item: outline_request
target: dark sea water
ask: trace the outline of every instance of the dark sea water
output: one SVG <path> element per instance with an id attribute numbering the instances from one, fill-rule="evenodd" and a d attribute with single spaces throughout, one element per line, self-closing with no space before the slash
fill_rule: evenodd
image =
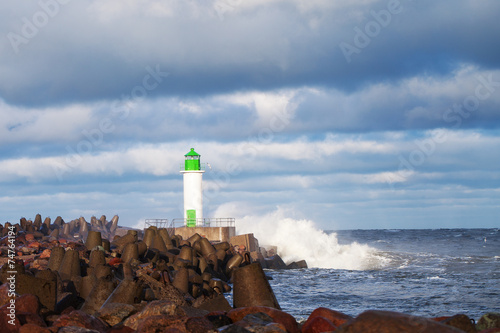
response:
<path id="1" fill-rule="evenodd" d="M 295 270 L 266 270 L 266 274 L 272 277 L 271 284 L 282 310 L 293 315 L 298 320 L 305 319 L 315 308 L 326 307 L 355 316 L 365 310 L 372 309 L 388 310 L 429 317 L 443 316 L 463 313 L 477 321 L 486 312 L 500 312 L 500 229 L 438 229 L 436 230 L 365 230 L 331 231 L 325 232 L 331 241 L 337 249 L 332 255 L 349 260 L 359 260 L 361 265 L 346 262 L 339 266 L 356 267 L 356 269 L 314 268 Z"/>

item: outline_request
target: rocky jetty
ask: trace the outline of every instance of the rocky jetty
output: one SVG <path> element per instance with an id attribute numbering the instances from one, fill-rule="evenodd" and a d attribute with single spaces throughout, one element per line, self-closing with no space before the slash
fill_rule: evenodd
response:
<path id="1" fill-rule="evenodd" d="M 298 323 L 294 317 L 282 311 L 270 286 L 263 267 L 272 269 L 308 267 L 305 261 L 286 266 L 275 252 L 270 256 L 262 251 L 250 251 L 243 245 L 224 242 L 214 244 L 197 233 L 184 240 L 172 230 L 150 227 L 144 230 L 123 229 L 118 226 L 118 216 L 113 217 L 109 223 L 104 215 L 99 219 L 92 217 L 90 224 L 82 217 L 66 224 L 60 216 L 52 223 L 49 217 L 44 220 L 38 214 L 33 221 L 22 218 L 19 223 L 0 225 L 0 247 L 2 254 L 0 261 L 0 332 L 54 333 L 59 332 L 227 332 L 304 333 L 337 332 L 500 332 L 500 314 L 491 313 L 484 316 L 476 323 L 462 313 L 452 317 L 426 318 L 391 312 L 370 310 L 353 317 L 330 309 L 320 308 L 313 311 L 305 322 Z M 233 305 L 229 303 L 223 294 L 233 292 Z"/>

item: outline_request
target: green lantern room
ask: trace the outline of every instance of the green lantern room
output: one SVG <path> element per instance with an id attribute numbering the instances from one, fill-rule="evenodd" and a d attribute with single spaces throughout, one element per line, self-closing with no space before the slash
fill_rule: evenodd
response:
<path id="1" fill-rule="evenodd" d="M 191 170 L 199 170 L 201 169 L 200 160 L 200 155 L 194 151 L 194 148 L 191 148 L 189 152 L 183 156 L 185 156 L 185 169 L 186 171 Z"/>

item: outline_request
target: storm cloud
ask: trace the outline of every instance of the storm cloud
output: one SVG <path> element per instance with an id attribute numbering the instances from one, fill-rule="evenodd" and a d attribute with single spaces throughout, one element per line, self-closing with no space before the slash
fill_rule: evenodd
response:
<path id="1" fill-rule="evenodd" d="M 41 0 L 37 2 L 0 3 L 0 114 L 0 206 L 3 221 L 39 213 L 71 219 L 84 214 L 121 214 L 130 226 L 146 218 L 172 218 L 182 216 L 182 179 L 177 171 L 185 153 L 193 146 L 213 168 L 205 174 L 206 211 L 213 214 L 264 215 L 279 208 L 294 217 L 312 219 L 322 228 L 493 226 L 498 223 L 500 178 L 498 153 L 500 146 L 500 29 L 498 19 L 500 3 L 493 1 L 459 1 L 361 0 L 355 1 L 299 0 L 131 1 L 97 1 Z"/>

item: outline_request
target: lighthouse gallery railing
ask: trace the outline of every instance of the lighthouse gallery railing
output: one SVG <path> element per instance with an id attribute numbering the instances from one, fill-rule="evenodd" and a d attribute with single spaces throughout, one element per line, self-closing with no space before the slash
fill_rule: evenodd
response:
<path id="1" fill-rule="evenodd" d="M 167 219 L 146 219 L 145 224 L 146 228 L 150 226 L 154 226 L 158 228 L 165 228 L 169 229 L 169 233 L 173 228 L 183 227 L 187 225 L 187 219 L 181 218 L 176 218 L 171 221 Z M 196 227 L 235 227 L 235 218 L 196 218 Z M 193 219 L 190 219 L 190 223 Z"/>
<path id="2" fill-rule="evenodd" d="M 235 227 L 235 218 L 197 218 L 195 219 L 189 219 L 190 222 L 196 219 L 196 227 Z M 176 218 L 171 221 L 170 227 L 176 228 L 186 226 L 187 224 L 187 219 L 183 218 Z"/>
<path id="3" fill-rule="evenodd" d="M 158 228 L 167 228 L 170 226 L 168 220 L 169 219 L 145 219 L 145 227 L 154 226 Z"/>

